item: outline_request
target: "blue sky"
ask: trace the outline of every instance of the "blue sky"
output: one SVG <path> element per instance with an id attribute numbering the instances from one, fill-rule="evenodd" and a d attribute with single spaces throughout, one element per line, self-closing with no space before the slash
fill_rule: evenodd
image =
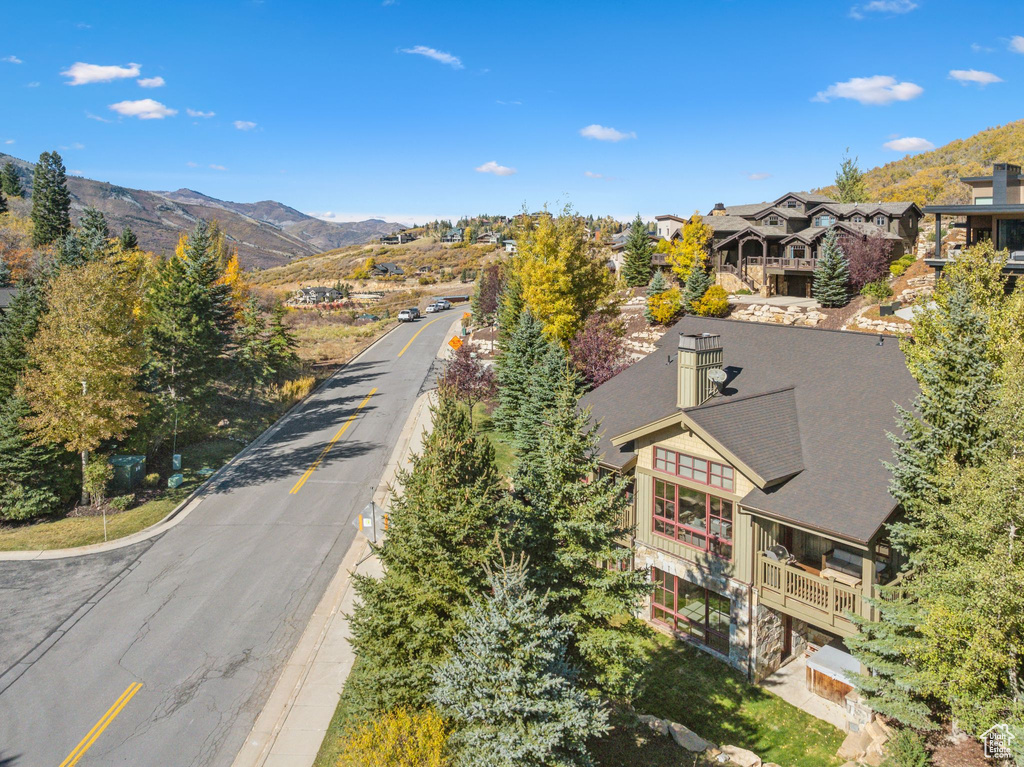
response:
<path id="1" fill-rule="evenodd" d="M 0 150 L 28 159 L 58 147 L 69 169 L 90 177 L 145 190 L 188 188 L 237 202 L 270 199 L 341 220 L 376 216 L 405 221 L 571 203 L 583 213 L 650 216 L 766 199 L 829 182 L 846 146 L 868 167 L 901 157 L 905 149 L 947 142 L 1024 116 L 1024 4 L 1015 0 L 863 0 L 859 2 L 727 0 L 665 3 L 445 2 L 441 0 L 131 2 L 20 2 L 5 10 L 0 56 Z"/>

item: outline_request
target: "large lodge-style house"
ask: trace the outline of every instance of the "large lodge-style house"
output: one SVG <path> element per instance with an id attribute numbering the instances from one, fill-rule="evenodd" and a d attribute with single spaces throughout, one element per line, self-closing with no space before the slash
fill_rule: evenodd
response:
<path id="1" fill-rule="evenodd" d="M 886 539 L 886 523 L 900 512 L 888 491 L 891 448 L 886 432 L 895 430 L 895 402 L 909 408 L 917 390 L 896 340 L 862 334 L 687 316 L 659 341 L 657 350 L 585 396 L 581 402 L 599 426 L 602 471 L 620 472 L 633 480 L 633 504 L 625 524 L 636 531 L 629 541 L 636 566 L 650 568 L 654 589 L 643 616 L 658 628 L 690 641 L 760 682 L 793 658 L 807 664 L 809 689 L 847 709 L 851 728 L 868 716 L 849 683 L 848 672 L 861 669 L 842 642 L 857 630 L 849 615 L 870 617 L 877 587 L 895 578 L 900 565 Z"/>
<path id="2" fill-rule="evenodd" d="M 922 210 L 914 202 L 838 203 L 824 195 L 812 193 L 788 193 L 771 202 L 728 206 L 718 203 L 703 220 L 713 231 L 711 264 L 724 287 L 731 292 L 746 289 L 768 295 L 810 297 L 820 243 L 829 229 L 835 226 L 843 236 L 857 237 L 879 236 L 892 243 L 891 256 L 895 258 L 912 249 L 917 238 Z M 686 220 L 674 215 L 656 216 L 658 237 L 665 239 L 679 237 Z"/>

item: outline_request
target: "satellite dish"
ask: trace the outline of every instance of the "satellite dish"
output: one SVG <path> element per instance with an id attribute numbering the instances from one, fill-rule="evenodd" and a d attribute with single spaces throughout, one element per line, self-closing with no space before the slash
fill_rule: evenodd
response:
<path id="1" fill-rule="evenodd" d="M 727 378 L 727 375 L 723 369 L 710 369 L 707 373 L 708 379 L 717 385 L 724 384 Z"/>

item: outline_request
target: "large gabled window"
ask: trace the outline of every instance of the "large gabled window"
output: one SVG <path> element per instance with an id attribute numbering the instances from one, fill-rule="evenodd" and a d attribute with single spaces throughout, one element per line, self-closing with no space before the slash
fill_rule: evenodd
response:
<path id="1" fill-rule="evenodd" d="M 651 616 L 653 621 L 665 625 L 677 633 L 702 643 L 724 654 L 729 653 L 730 598 L 653 567 L 652 572 L 654 587 Z"/>
<path id="2" fill-rule="evenodd" d="M 671 482 L 653 478 L 653 492 L 652 527 L 655 534 L 713 554 L 724 559 L 731 559 L 733 546 L 732 540 L 734 505 L 731 500 Z"/>
<path id="3" fill-rule="evenodd" d="M 654 468 L 690 480 L 722 489 L 731 492 L 735 490 L 735 470 L 731 467 L 726 465 L 659 447 L 654 447 Z"/>

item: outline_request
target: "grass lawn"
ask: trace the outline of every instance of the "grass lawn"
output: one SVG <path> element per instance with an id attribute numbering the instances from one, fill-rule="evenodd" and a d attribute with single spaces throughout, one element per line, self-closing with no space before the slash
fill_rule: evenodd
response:
<path id="1" fill-rule="evenodd" d="M 647 667 L 645 690 L 635 705 L 636 710 L 683 724 L 702 737 L 719 745 L 733 745 L 751 750 L 765 761 L 793 767 L 823 767 L 842 763 L 835 754 L 844 739 L 844 733 L 798 709 L 763 689 L 748 683 L 744 676 L 722 662 L 695 648 L 659 634 L 653 642 L 651 659 Z"/>
<path id="2" fill-rule="evenodd" d="M 478 403 L 474 406 L 473 421 L 477 432 L 487 437 L 494 448 L 496 461 L 499 471 L 502 476 L 508 477 L 511 473 L 515 458 L 515 450 L 506 437 L 495 430 L 490 415 L 493 408 L 483 403 Z"/>
<path id="3" fill-rule="evenodd" d="M 221 438 L 182 448 L 185 481 L 180 488 L 167 490 L 157 497 L 124 512 L 107 514 L 107 539 L 112 540 L 135 533 L 158 522 L 175 508 L 197 486 L 205 479 L 196 473 L 203 468 L 218 469 L 234 456 L 243 446 L 237 442 Z M 103 516 L 81 517 L 70 517 L 49 522 L 0 529 L 0 551 L 61 549 L 103 542 Z"/>

